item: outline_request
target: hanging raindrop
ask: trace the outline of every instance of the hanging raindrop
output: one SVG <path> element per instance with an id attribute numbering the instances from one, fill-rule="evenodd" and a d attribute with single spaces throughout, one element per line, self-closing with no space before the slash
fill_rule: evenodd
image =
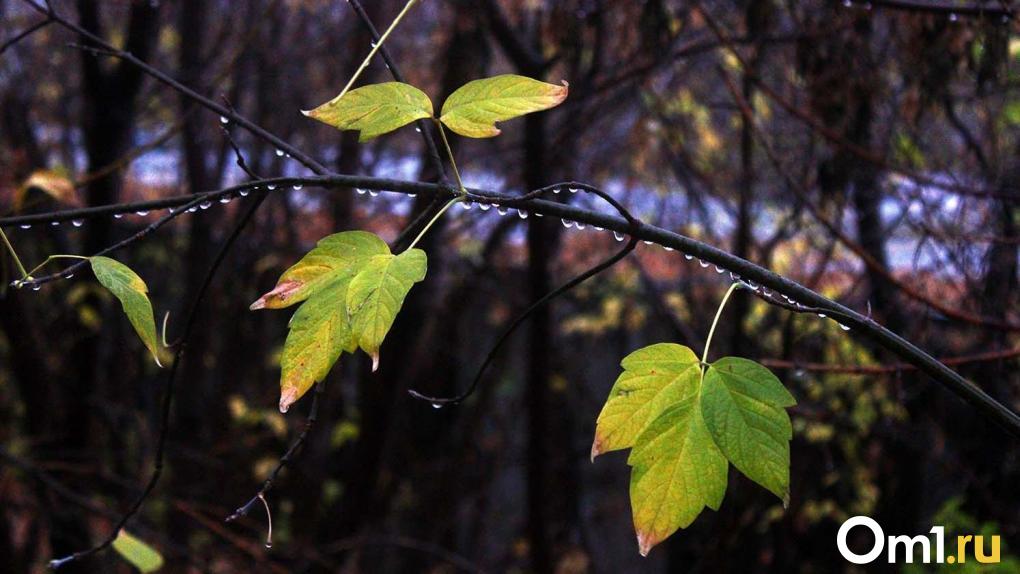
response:
<path id="1" fill-rule="evenodd" d="M 522 210 L 518 209 L 518 215 L 520 219 L 527 219 L 529 215 L 527 211 Z"/>
<path id="2" fill-rule="evenodd" d="M 116 219 L 121 219 L 123 216 L 123 214 L 117 213 L 119 214 L 114 214 L 113 218 L 114 217 Z"/>
<path id="3" fill-rule="evenodd" d="M 479 208 L 483 211 L 487 211 L 491 209 L 492 205 L 487 203 L 479 203 Z"/>
<path id="4" fill-rule="evenodd" d="M 693 256 L 685 253 L 684 256 L 687 261 L 688 259 L 688 261 L 693 259 Z"/>
<path id="5" fill-rule="evenodd" d="M 32 226 L 29 224 L 23 224 L 19 226 L 22 229 L 30 229 Z"/>
<path id="6" fill-rule="evenodd" d="M 376 190 L 371 190 L 370 189 L 369 194 L 371 197 L 375 197 L 379 196 L 380 192 Z"/>
<path id="7" fill-rule="evenodd" d="M 203 210 L 207 210 L 208 209 L 212 206 L 212 202 L 210 201 L 204 201 L 199 204 L 199 208 Z"/>
<path id="8" fill-rule="evenodd" d="M 838 323 L 839 327 L 843 330 L 846 331 L 850 331 L 850 327 L 841 323 Z"/>
<path id="9" fill-rule="evenodd" d="M 239 195 L 243 197 L 247 197 L 249 195 L 250 191 L 246 189 L 245 190 L 241 190 L 239 191 Z"/>
<path id="10" fill-rule="evenodd" d="M 276 185 L 272 184 L 268 184 L 270 185 L 267 185 L 267 189 L 271 191 L 276 189 Z"/>
<path id="11" fill-rule="evenodd" d="M 497 206 L 497 213 L 502 216 L 502 215 L 506 215 L 508 213 L 508 209 L 503 207 Z"/>
<path id="12" fill-rule="evenodd" d="M 624 240 L 624 235 L 621 233 L 617 231 L 613 231 L 614 239 L 615 237 L 616 241 L 621 242 Z"/>
<path id="13" fill-rule="evenodd" d="M 366 192 L 367 194 L 366 190 L 360 188 L 356 188 L 356 192 L 360 195 L 364 195 Z"/>
<path id="14" fill-rule="evenodd" d="M 647 240 L 642 240 L 642 243 L 646 245 L 650 245 L 654 242 Z"/>
<path id="15" fill-rule="evenodd" d="M 570 220 L 566 219 L 561 219 L 561 222 L 564 227 L 569 229 L 570 228 L 574 225 L 574 222 Z"/>
<path id="16" fill-rule="evenodd" d="M 703 268 L 707 268 L 709 265 L 709 263 L 701 259 L 698 260 L 699 265 Z"/>
<path id="17" fill-rule="evenodd" d="M 220 116 L 219 120 L 221 124 L 225 125 L 229 123 L 229 119 L 225 116 Z"/>
<path id="18" fill-rule="evenodd" d="M 579 230 L 581 230 L 585 229 L 586 225 L 580 222 L 575 222 L 574 225 L 575 228 Z"/>
<path id="19" fill-rule="evenodd" d="M 432 402 L 434 403 L 431 403 L 432 408 L 437 410 L 443 408 L 444 405 L 442 403 L 436 402 Z"/>
<path id="20" fill-rule="evenodd" d="M 569 187 L 569 192 L 573 194 L 578 192 L 581 191 L 577 188 L 575 188 L 571 187 L 570 189 Z"/>
<path id="21" fill-rule="evenodd" d="M 187 210 L 190 213 L 195 213 L 198 209 L 195 205 Z"/>
<path id="22" fill-rule="evenodd" d="M 286 153 L 282 150 L 278 149 L 275 152 L 276 156 L 279 157 L 283 157 L 285 154 Z"/>
<path id="23" fill-rule="evenodd" d="M 53 221 L 52 223 L 51 221 L 51 226 L 57 227 L 55 226 L 60 226 L 60 222 L 58 221 Z"/>
<path id="24" fill-rule="evenodd" d="M 72 225 L 75 227 L 82 227 L 84 223 L 84 220 L 78 219 L 74 220 L 72 220 Z"/>
<path id="25" fill-rule="evenodd" d="M 219 199 L 220 204 L 228 204 L 230 203 L 232 199 L 228 196 L 224 196 Z"/>
<path id="26" fill-rule="evenodd" d="M 149 211 L 145 210 L 141 211 L 137 211 L 136 214 L 138 216 L 143 217 L 148 215 L 149 213 Z"/>
<path id="27" fill-rule="evenodd" d="M 461 208 L 462 209 L 466 211 L 471 209 L 472 205 L 470 202 L 460 202 L 459 204 Z"/>
<path id="28" fill-rule="evenodd" d="M 303 188 L 303 184 L 299 183 L 296 183 L 292 186 L 293 190 L 298 191 L 302 189 Z"/>

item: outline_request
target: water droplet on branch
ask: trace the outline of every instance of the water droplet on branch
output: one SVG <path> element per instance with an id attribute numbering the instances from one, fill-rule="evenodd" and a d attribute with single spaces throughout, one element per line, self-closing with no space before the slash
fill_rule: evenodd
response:
<path id="1" fill-rule="evenodd" d="M 82 227 L 84 224 L 84 220 L 78 219 L 74 220 L 72 220 L 72 225 L 75 227 Z"/>

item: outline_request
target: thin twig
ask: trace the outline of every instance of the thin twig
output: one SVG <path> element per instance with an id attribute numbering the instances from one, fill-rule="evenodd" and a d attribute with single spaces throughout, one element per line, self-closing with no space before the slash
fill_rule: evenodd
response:
<path id="1" fill-rule="evenodd" d="M 154 467 L 149 479 L 141 492 L 111 530 L 109 535 L 98 544 L 90 548 L 50 562 L 50 567 L 55 569 L 70 563 L 93 555 L 109 547 L 129 520 L 138 512 L 159 481 L 164 465 L 166 445 L 177 372 L 190 335 L 199 315 L 199 311 L 209 287 L 221 265 L 241 233 L 252 219 L 255 213 L 269 195 L 267 191 L 259 191 L 254 201 L 238 222 L 219 250 L 196 295 L 188 314 L 180 344 L 175 349 L 174 360 L 167 377 L 167 384 L 162 403 Z"/>

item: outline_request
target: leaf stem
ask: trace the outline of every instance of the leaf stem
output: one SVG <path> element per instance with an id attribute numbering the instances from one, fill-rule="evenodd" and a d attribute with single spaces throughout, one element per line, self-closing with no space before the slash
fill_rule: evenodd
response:
<path id="1" fill-rule="evenodd" d="M 371 51 L 362 62 L 347 84 L 336 98 L 332 101 L 336 101 L 343 97 L 351 88 L 358 78 L 369 64 L 371 60 L 379 50 L 392 32 L 410 9 L 418 0 L 409 0 L 387 29 L 373 46 Z"/>
<path id="2" fill-rule="evenodd" d="M 463 183 L 457 166 L 455 160 L 454 155 L 448 141 L 442 122 L 438 118 L 432 117 L 433 120 L 437 126 L 443 144 L 453 170 L 461 195 L 466 195 L 466 189 Z"/>
<path id="3" fill-rule="evenodd" d="M 709 349 L 713 338 L 716 327 L 722 312 L 728 300 L 735 290 L 741 287 L 741 283 L 735 281 L 729 288 L 725 294 L 718 308 L 710 329 L 706 342 L 702 360 L 702 379 L 707 369 Z"/>
<path id="4" fill-rule="evenodd" d="M 22 275 L 23 279 L 28 277 L 29 275 L 26 271 L 24 266 L 7 236 L 1 227 L 0 230 L 0 237 L 13 258 Z"/>
<path id="5" fill-rule="evenodd" d="M 426 233 L 450 207 L 457 203 L 465 200 L 465 196 L 461 195 L 453 198 L 444 205 L 420 232 L 407 249 L 408 251 L 414 248 Z"/>
<path id="6" fill-rule="evenodd" d="M 57 254 L 49 256 L 41 263 L 32 269 L 32 270 L 25 273 L 23 279 L 30 279 L 31 275 L 45 266 L 52 261 L 62 259 L 69 259 L 88 260 L 89 258 L 84 256 L 64 254 Z"/>

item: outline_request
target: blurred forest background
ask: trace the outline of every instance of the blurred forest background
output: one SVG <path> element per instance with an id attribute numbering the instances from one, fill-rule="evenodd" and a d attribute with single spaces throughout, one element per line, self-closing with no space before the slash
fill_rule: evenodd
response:
<path id="1" fill-rule="evenodd" d="M 231 525 L 222 519 L 251 497 L 304 423 L 308 397 L 284 416 L 277 412 L 279 357 L 290 312 L 248 312 L 248 305 L 320 237 L 339 230 L 370 229 L 390 239 L 430 201 L 426 197 L 302 189 L 273 192 L 213 283 L 182 366 L 163 481 L 129 529 L 164 553 L 167 572 L 825 572 L 850 570 L 836 551 L 835 531 L 849 515 L 870 514 L 891 534 L 916 534 L 942 523 L 951 532 L 1000 534 L 1004 545 L 1001 572 L 1020 571 L 1020 461 L 1015 440 L 940 387 L 834 321 L 794 314 L 739 291 L 726 311 L 712 354 L 736 352 L 769 365 L 795 394 L 790 508 L 733 471 L 724 503 L 642 559 L 633 538 L 625 454 L 587 460 L 596 416 L 628 351 L 667 340 L 700 348 L 729 276 L 653 245 L 642 245 L 624 262 L 562 297 L 519 330 L 466 404 L 436 410 L 405 391 L 451 394 L 467 386 L 495 338 L 529 303 L 618 248 L 611 232 L 563 227 L 558 220 L 454 208 L 422 243 L 430 258 L 428 279 L 414 289 L 383 349 L 382 368 L 373 374 L 366 356 L 344 358 L 329 376 L 318 423 L 304 452 L 267 498 L 274 516 L 274 547 L 265 550 L 262 509 Z M 870 316 L 940 357 L 1012 409 L 1020 408 L 1018 269 L 1020 241 L 1020 27 L 1009 17 L 944 9 L 952 0 L 904 9 L 898 3 L 823 1 L 422 0 L 386 44 L 404 75 L 438 101 L 469 79 L 508 72 L 571 85 L 569 99 L 557 109 L 504 124 L 500 139 L 452 142 L 468 186 L 518 192 L 570 178 L 602 186 L 644 220 L 706 241 L 775 270 Z M 0 292 L 0 571 L 43 572 L 47 561 L 100 541 L 150 473 L 164 374 L 151 363 L 113 299 L 86 274 L 34 290 Z M 51 24 L 8 46 L 0 53 L 0 211 L 8 215 L 165 197 L 220 188 L 244 180 L 217 117 L 123 62 L 74 47 L 80 37 Z M 241 113 L 341 173 L 435 181 L 421 138 L 410 127 L 366 144 L 299 114 L 336 95 L 370 49 L 370 35 L 344 0 L 55 1 L 56 10 L 218 102 L 225 98 Z M 246 198 L 189 214 L 116 255 L 147 279 L 157 316 L 169 311 L 172 334 Z M 157 212 L 7 230 L 27 265 L 54 253 L 91 254 L 153 222 Z M 265 176 L 309 173 L 291 158 L 232 124 L 229 128 L 253 170 Z M 0 43 L 43 19 L 20 0 L 0 0 Z M 128 566 L 111 551 L 69 567 L 67 572 L 127 572 Z M 364 5 L 381 30 L 404 2 L 379 0 Z M 390 73 L 378 58 L 360 82 L 387 81 Z M 594 198 L 563 192 L 556 199 L 595 206 Z M 18 277 L 5 253 L 4 285 Z"/>

